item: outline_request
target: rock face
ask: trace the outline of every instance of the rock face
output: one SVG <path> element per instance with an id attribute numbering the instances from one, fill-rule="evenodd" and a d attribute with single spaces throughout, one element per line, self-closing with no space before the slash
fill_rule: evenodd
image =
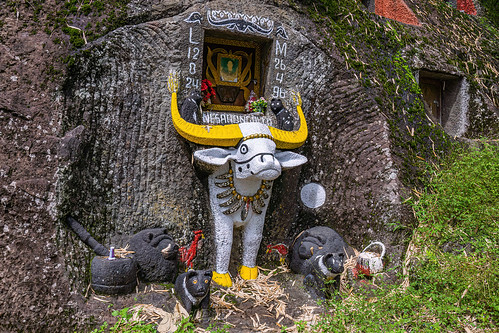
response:
<path id="1" fill-rule="evenodd" d="M 60 174 L 61 183 L 59 213 L 73 213 L 91 233 L 104 238 L 111 238 L 117 234 L 129 234 L 151 227 L 164 227 L 181 243 L 186 243 L 187 230 L 201 229 L 211 238 L 212 223 L 203 174 L 199 178 L 191 162 L 191 148 L 175 132 L 171 124 L 166 79 L 169 69 L 179 70 L 182 77 L 179 100 L 187 98 L 196 81 L 201 79 L 203 60 L 202 45 L 209 30 L 212 35 L 261 41 L 270 63 L 264 70 L 265 99 L 280 98 L 290 107 L 290 90 L 299 90 L 303 98 L 303 107 L 309 126 L 309 138 L 302 150 L 310 160 L 294 183 L 283 184 L 282 190 L 293 195 L 271 198 L 284 209 L 299 213 L 297 221 L 276 217 L 266 227 L 269 231 L 276 228 L 282 232 L 269 235 L 269 242 L 289 239 L 302 228 L 314 225 L 332 226 L 359 248 L 365 238 L 381 240 L 389 244 L 398 242 L 386 229 L 387 223 L 399 218 L 399 181 L 389 147 L 389 128 L 373 101 L 354 76 L 340 71 L 339 63 L 315 45 L 323 40 L 315 31 L 313 23 L 294 12 L 275 8 L 265 4 L 244 7 L 242 3 L 212 2 L 209 7 L 195 5 L 175 16 L 121 28 L 94 44 L 86 55 L 78 58 L 65 87 L 66 104 L 63 127 L 72 137 L 85 128 L 81 144 L 84 148 L 78 159 L 67 164 Z M 324 206 L 317 209 L 308 209 L 299 202 L 296 192 L 308 182 L 318 182 L 324 186 L 328 198 Z M 79 261 L 86 261 L 80 247 L 61 233 L 64 248 L 75 248 L 75 257 L 66 263 L 81 281 L 88 272 L 79 271 Z M 207 252 L 199 254 L 199 264 L 208 268 L 213 261 Z"/>
<path id="2" fill-rule="evenodd" d="M 358 68 L 377 65 L 362 63 L 362 51 L 359 47 L 346 54 L 344 46 L 360 38 L 352 32 L 338 31 L 336 36 L 347 36 L 341 45 L 327 35 L 323 27 L 313 22 L 307 9 L 280 1 L 182 1 L 129 1 L 126 24 L 75 52 L 67 44 L 69 37 L 55 31 L 41 32 L 49 17 L 42 17 L 32 4 L 0 7 L 0 162 L 0 242 L 2 265 L 0 272 L 0 329 L 8 331 L 74 330 L 94 316 L 82 297 L 90 281 L 88 268 L 93 257 L 91 251 L 64 226 L 64 218 L 70 213 L 101 243 L 117 247 L 124 246 L 131 235 L 148 228 L 165 228 L 178 244 L 188 244 L 192 230 L 202 230 L 207 240 L 194 263 L 196 269 L 212 268 L 213 231 L 207 191 L 207 175 L 192 166 L 192 153 L 200 147 L 189 144 L 174 132 L 169 112 L 170 96 L 166 88 L 166 78 L 170 69 L 181 71 L 182 79 L 179 101 L 183 101 L 199 84 L 203 67 L 203 45 L 206 36 L 257 42 L 261 46 L 262 60 L 260 79 L 265 99 L 279 98 L 292 113 L 289 93 L 292 89 L 300 92 L 309 130 L 309 140 L 297 151 L 310 161 L 300 169 L 288 171 L 275 181 L 265 224 L 263 245 L 290 242 L 301 230 L 320 225 L 334 228 L 352 247 L 361 248 L 374 239 L 386 244 L 390 264 L 395 266 L 403 252 L 404 236 L 391 226 L 400 222 L 407 226 L 413 213 L 401 200 L 414 187 L 409 175 L 418 168 L 416 162 L 403 158 L 408 150 L 424 147 L 432 154 L 439 154 L 441 143 L 432 136 L 439 128 L 424 117 L 408 122 L 407 109 L 385 101 L 393 97 L 408 101 L 421 93 L 395 85 L 389 91 L 385 84 L 391 77 L 372 72 L 368 81 Z M 451 16 L 432 13 L 431 4 L 407 0 L 408 5 L 422 24 L 421 28 L 401 28 L 413 37 L 414 45 L 407 45 L 398 56 L 406 59 L 411 70 L 443 71 L 466 78 L 462 83 L 467 95 L 456 118 L 459 126 L 448 130 L 471 139 L 486 134 L 496 138 L 499 126 L 497 103 L 497 84 L 485 78 L 499 67 L 485 51 L 497 42 L 475 32 L 476 22 L 459 13 L 452 15 L 454 29 L 445 27 Z M 353 26 L 363 20 L 373 22 L 375 32 L 392 33 L 394 24 L 356 9 L 351 16 L 344 13 L 333 18 Z M 321 184 L 325 192 L 325 204 L 311 209 L 300 201 L 300 188 L 311 183 Z M 369 53 L 383 53 L 400 40 L 395 33 L 387 44 Z M 462 27 L 474 42 L 464 47 L 464 39 L 444 37 L 464 34 Z M 55 12 L 62 5 L 49 1 L 39 6 Z M 58 60 L 69 56 L 67 74 Z M 397 110 L 404 116 L 394 120 L 390 113 Z M 213 113 L 207 118 L 216 122 L 228 117 L 213 117 Z M 390 66 L 401 61 L 396 58 L 387 58 Z M 408 138 L 407 142 L 400 142 L 400 132 Z M 486 67 L 474 59 L 487 59 Z M 354 69 L 348 60 L 356 59 Z M 269 123 L 276 123 L 270 112 Z"/>

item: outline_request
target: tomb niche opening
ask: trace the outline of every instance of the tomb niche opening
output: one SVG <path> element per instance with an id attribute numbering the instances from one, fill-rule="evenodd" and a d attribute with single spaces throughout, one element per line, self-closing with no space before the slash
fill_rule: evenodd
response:
<path id="1" fill-rule="evenodd" d="M 456 136 L 462 136 L 466 130 L 468 122 L 467 117 L 469 102 L 468 83 L 464 78 L 446 73 L 421 70 L 419 73 L 419 84 L 422 91 L 424 105 L 427 113 L 434 122 L 440 124 L 449 135 Z"/>
<path id="2" fill-rule="evenodd" d="M 206 30 L 204 39 L 203 52 L 203 63 L 202 80 L 209 80 L 217 95 L 211 98 L 211 103 L 207 108 L 208 110 L 219 111 L 245 112 L 245 106 L 251 95 L 257 98 L 263 97 L 265 90 L 265 76 L 269 61 L 268 57 L 271 41 L 267 39 L 254 37 L 250 39 L 246 36 L 243 41 L 239 35 L 233 34 L 222 34 Z"/>

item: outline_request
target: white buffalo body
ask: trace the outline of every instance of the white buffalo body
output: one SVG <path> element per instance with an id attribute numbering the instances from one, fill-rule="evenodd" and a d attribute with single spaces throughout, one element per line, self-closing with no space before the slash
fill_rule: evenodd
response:
<path id="1" fill-rule="evenodd" d="M 257 123 L 238 124 L 243 134 L 243 138 L 236 148 L 212 148 L 195 151 L 194 156 L 197 162 L 209 168 L 212 172 L 209 177 L 210 204 L 214 220 L 216 251 L 216 273 L 221 274 L 228 273 L 233 237 L 233 227 L 243 226 L 243 252 L 242 265 L 251 268 L 256 267 L 256 259 L 262 237 L 265 215 L 270 199 L 272 181 L 281 175 L 281 171 L 302 165 L 307 161 L 307 157 L 288 151 L 278 151 L 267 126 Z M 238 196 L 246 199 L 241 207 L 237 208 Z M 236 204 L 227 205 L 228 200 L 233 199 Z M 216 197 L 225 194 L 224 198 Z M 255 209 L 250 205 L 256 205 Z M 232 174 L 228 173 L 231 168 Z"/>

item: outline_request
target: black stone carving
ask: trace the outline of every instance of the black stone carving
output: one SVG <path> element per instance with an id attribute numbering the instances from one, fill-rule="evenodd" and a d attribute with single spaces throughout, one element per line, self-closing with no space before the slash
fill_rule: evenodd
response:
<path id="1" fill-rule="evenodd" d="M 290 112 L 284 106 L 281 100 L 279 99 L 275 99 L 275 98 L 271 100 L 270 107 L 276 116 L 278 128 L 284 130 L 288 131 L 292 131 L 294 126 L 294 118 Z"/>
<path id="2" fill-rule="evenodd" d="M 306 230 L 299 234 L 290 249 L 290 267 L 293 272 L 301 274 L 305 276 L 304 283 L 311 294 L 315 298 L 330 298 L 335 290 L 339 289 L 340 275 L 343 270 L 343 263 L 348 246 L 337 232 L 330 228 L 326 227 L 318 226 Z M 324 283 L 329 280 L 335 280 L 331 283 Z"/>
<path id="3" fill-rule="evenodd" d="M 88 246 L 99 256 L 107 256 L 109 253 L 109 249 L 104 246 L 92 237 L 82 225 L 73 218 L 71 216 L 67 216 L 66 221 L 67 226 Z"/>
<path id="4" fill-rule="evenodd" d="M 202 15 L 198 12 L 194 12 L 190 14 L 189 17 L 184 20 L 185 22 L 190 23 L 201 23 L 202 19 Z"/>
<path id="5" fill-rule="evenodd" d="M 173 282 L 178 271 L 178 246 L 171 237 L 166 233 L 166 229 L 162 228 L 146 229 L 134 235 L 129 242 L 130 250 L 135 251 L 135 256 L 139 269 L 138 275 L 141 280 L 153 282 L 162 282 L 164 281 Z"/>
<path id="6" fill-rule="evenodd" d="M 189 96 L 183 103 L 180 110 L 180 114 L 183 119 L 188 122 L 192 123 L 196 123 L 197 119 L 197 113 L 199 110 L 199 106 L 202 100 L 202 98 L 201 94 L 195 91 L 192 91 Z"/>
<path id="7" fill-rule="evenodd" d="M 108 256 L 97 256 L 92 260 L 91 267 L 91 271 L 92 275 L 91 280 L 91 285 L 93 290 L 98 293 L 107 294 L 126 294 L 134 291 L 137 281 L 137 265 L 134 258 L 116 258 L 113 260 L 109 260 Z"/>
<path id="8" fill-rule="evenodd" d="M 231 30 L 236 30 L 239 32 L 246 33 L 248 30 L 252 32 L 257 33 L 264 35 L 269 35 L 273 29 L 273 22 L 267 19 L 261 18 L 254 16 L 250 16 L 242 14 L 238 14 L 222 11 L 208 11 L 208 21 L 211 25 L 220 27 L 224 26 Z M 267 22 L 271 22 L 272 24 L 268 29 L 263 28 L 258 24 L 262 21 Z M 225 16 L 229 17 L 226 19 L 217 19 L 216 16 L 218 15 Z"/>
<path id="9" fill-rule="evenodd" d="M 175 291 L 189 315 L 193 310 L 202 309 L 204 319 L 207 315 L 207 311 L 210 306 L 210 286 L 212 278 L 212 271 L 191 270 L 178 276 L 175 282 Z"/>
<path id="10" fill-rule="evenodd" d="M 332 298 L 339 289 L 341 274 L 344 270 L 344 254 L 340 252 L 338 253 L 329 253 L 325 255 L 321 255 L 315 256 L 312 262 L 312 271 L 304 277 L 304 283 L 307 289 L 314 299 L 319 298 L 323 299 Z M 336 293 L 336 295 L 340 295 Z"/>
<path id="11" fill-rule="evenodd" d="M 132 258 L 117 258 L 114 260 L 108 260 L 109 249 L 99 243 L 85 230 L 83 226 L 69 215 L 66 220 L 67 225 L 76 233 L 78 237 L 98 255 L 103 257 L 96 257 L 92 263 L 92 284 L 101 285 L 105 287 L 95 287 L 102 293 L 122 293 L 121 289 L 132 291 L 136 282 L 132 286 L 128 286 L 127 276 L 132 275 L 135 282 L 137 270 L 140 278 L 145 281 L 166 282 L 173 282 L 178 272 L 178 262 L 179 248 L 172 238 L 166 233 L 166 229 L 162 228 L 144 230 L 134 235 L 129 241 L 130 249 L 135 252 Z M 115 276 L 115 272 L 120 272 L 123 276 L 122 280 Z M 115 292 L 111 286 L 115 286 L 119 292 Z M 105 274 L 106 270 L 109 274 Z M 107 269 L 108 266 L 112 268 Z"/>

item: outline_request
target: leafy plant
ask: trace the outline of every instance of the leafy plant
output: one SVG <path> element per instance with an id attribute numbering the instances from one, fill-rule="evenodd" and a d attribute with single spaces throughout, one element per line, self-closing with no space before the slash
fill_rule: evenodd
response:
<path id="1" fill-rule="evenodd" d="M 106 322 L 98 328 L 92 331 L 92 333 L 112 332 L 121 333 L 135 332 L 146 333 L 155 333 L 156 330 L 153 324 L 146 324 L 141 321 L 133 320 L 133 315 L 129 308 L 122 308 L 124 309 L 112 311 L 112 315 L 119 320 L 111 327 L 107 327 L 110 325 Z"/>
<path id="2" fill-rule="evenodd" d="M 184 317 L 179 324 L 175 333 L 190 333 L 194 332 L 195 328 L 196 328 L 194 324 L 191 321 L 191 317 Z"/>
<path id="3" fill-rule="evenodd" d="M 498 235 L 499 225 L 499 147 L 484 143 L 481 149 L 473 149 L 461 152 L 454 156 L 444 164 L 444 168 L 436 173 L 427 189 L 414 206 L 420 225 L 415 236 L 415 244 L 421 248 L 420 267 L 416 270 L 417 276 L 414 287 L 425 291 L 430 284 L 439 296 L 433 300 L 451 301 L 456 306 L 455 313 L 474 315 L 478 323 L 487 326 L 490 321 L 497 323 L 499 319 L 499 239 Z M 448 294 L 447 299 L 442 299 L 442 294 Z"/>
<path id="4" fill-rule="evenodd" d="M 486 9 L 486 15 L 496 28 L 499 28 L 499 12 L 497 9 L 497 1 L 493 0 L 480 0 L 481 5 Z"/>
<path id="5" fill-rule="evenodd" d="M 68 0 L 57 6 L 56 10 L 50 9 L 46 11 L 47 22 L 45 24 L 45 32 L 50 35 L 58 28 L 69 37 L 69 41 L 72 46 L 76 48 L 80 48 L 90 42 L 125 24 L 127 19 L 126 11 L 128 0 L 97 1 L 87 0 Z M 39 13 L 43 13 L 41 5 L 37 4 L 35 8 L 35 19 Z M 89 21 L 85 26 L 77 26 L 80 21 Z"/>
<path id="6" fill-rule="evenodd" d="M 266 111 L 267 105 L 268 105 L 266 100 L 262 97 L 261 98 L 251 103 L 251 111 L 254 112 L 258 112 L 263 113 Z"/>
<path id="7" fill-rule="evenodd" d="M 215 333 L 226 333 L 230 327 L 228 324 L 225 324 L 221 327 L 216 327 L 215 325 L 211 324 L 207 329 L 208 332 Z"/>

